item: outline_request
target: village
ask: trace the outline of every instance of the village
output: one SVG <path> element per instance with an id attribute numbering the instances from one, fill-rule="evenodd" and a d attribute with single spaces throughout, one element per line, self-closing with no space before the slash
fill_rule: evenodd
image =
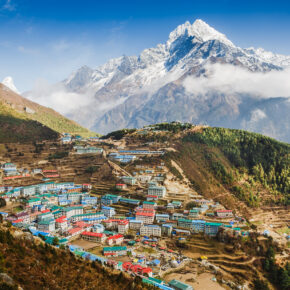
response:
<path id="1" fill-rule="evenodd" d="M 65 133 L 59 141 L 62 147 L 74 142 L 69 153 L 75 157 L 87 155 L 101 155 L 111 167 L 116 181 L 109 188 L 92 180 L 81 183 L 63 180 L 58 168 L 44 162 L 39 162 L 40 166 L 28 169 L 19 167 L 8 158 L 1 164 L 0 179 L 0 196 L 6 205 L 0 209 L 2 218 L 10 222 L 14 226 L 24 231 L 28 231 L 48 244 L 67 249 L 83 259 L 97 261 L 106 267 L 110 267 L 127 273 L 132 276 L 140 276 L 143 282 L 153 285 L 161 289 L 198 289 L 195 279 L 189 279 L 187 274 L 182 279 L 178 271 L 192 265 L 206 269 L 208 289 L 224 289 L 217 282 L 218 267 L 210 263 L 207 249 L 191 254 L 186 251 L 189 243 L 197 243 L 201 237 L 218 239 L 220 243 L 229 238 L 249 236 L 249 230 L 245 218 L 235 213 L 234 209 L 226 208 L 217 202 L 205 198 L 185 185 L 183 189 L 168 171 L 162 157 L 167 152 L 162 148 L 127 148 L 122 144 L 113 144 L 104 143 L 96 137 L 84 139 Z M 224 282 L 225 288 L 233 285 L 232 281 Z M 155 162 L 148 162 L 148 158 L 153 158 Z M 32 180 L 40 180 L 33 184 Z M 240 285 L 244 289 L 248 289 Z"/>

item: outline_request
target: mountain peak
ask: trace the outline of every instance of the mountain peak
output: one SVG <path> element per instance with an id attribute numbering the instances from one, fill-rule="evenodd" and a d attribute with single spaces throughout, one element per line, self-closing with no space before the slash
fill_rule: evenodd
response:
<path id="1" fill-rule="evenodd" d="M 18 94 L 20 94 L 20 93 L 17 89 L 14 84 L 13 78 L 10 76 L 8 76 L 4 78 L 2 82 L 2 84 L 6 86 L 8 88 L 14 92 Z"/>
<path id="2" fill-rule="evenodd" d="M 207 23 L 200 19 L 198 19 L 192 24 L 188 21 L 187 21 L 183 24 L 180 25 L 174 30 L 170 33 L 168 42 L 167 43 L 168 46 L 181 36 L 185 35 L 198 37 L 200 39 L 204 42 L 210 40 L 218 40 L 230 46 L 234 46 L 234 45 L 230 40 L 229 41 L 225 35 L 219 32 L 207 24 Z"/>

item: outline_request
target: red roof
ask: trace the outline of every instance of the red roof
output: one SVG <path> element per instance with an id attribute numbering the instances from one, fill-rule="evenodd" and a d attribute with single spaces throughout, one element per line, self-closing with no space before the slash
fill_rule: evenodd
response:
<path id="1" fill-rule="evenodd" d="M 18 220 L 14 220 L 13 223 L 18 223 L 23 222 L 23 219 L 16 219 Z"/>
<path id="2" fill-rule="evenodd" d="M 107 240 L 116 239 L 123 238 L 123 235 L 119 234 L 115 234 L 117 235 L 114 235 L 108 238 Z"/>
<path id="3" fill-rule="evenodd" d="M 215 212 L 232 212 L 232 210 L 218 210 Z"/>
<path id="4" fill-rule="evenodd" d="M 55 220 L 57 223 L 62 223 L 67 221 L 67 220 L 66 216 L 62 216 L 58 218 Z"/>
<path id="5" fill-rule="evenodd" d="M 143 216 L 149 216 L 153 217 L 154 215 L 154 213 L 149 213 L 141 212 L 137 212 L 136 215 Z"/>
<path id="6" fill-rule="evenodd" d="M 116 184 L 116 186 L 125 186 L 125 184 Z"/>
<path id="7" fill-rule="evenodd" d="M 152 271 L 152 269 L 148 267 L 149 268 L 143 268 L 142 271 L 144 273 L 151 273 Z"/>
<path id="8" fill-rule="evenodd" d="M 68 232 L 71 234 L 73 234 L 77 232 L 81 232 L 82 230 L 82 229 L 77 227 L 77 228 L 70 229 Z"/>
<path id="9" fill-rule="evenodd" d="M 74 224 L 75 226 L 80 228 L 84 228 L 90 226 L 88 224 L 82 221 L 79 221 Z"/>
<path id="10" fill-rule="evenodd" d="M 85 232 L 82 233 L 82 235 L 96 237 L 101 237 L 106 236 L 102 233 L 97 233 L 85 231 Z"/>
<path id="11" fill-rule="evenodd" d="M 41 213 L 46 213 L 51 211 L 48 209 L 41 211 Z"/>

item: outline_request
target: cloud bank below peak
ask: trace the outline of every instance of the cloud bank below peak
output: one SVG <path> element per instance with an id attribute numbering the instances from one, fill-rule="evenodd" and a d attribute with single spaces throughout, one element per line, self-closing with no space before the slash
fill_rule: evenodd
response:
<path id="1" fill-rule="evenodd" d="M 252 94 L 264 98 L 286 97 L 290 97 L 290 67 L 280 71 L 275 70 L 268 72 L 253 72 L 241 67 L 228 64 L 214 64 L 205 66 L 206 74 L 200 77 L 190 76 L 186 77 L 183 84 L 187 92 L 194 94 L 204 94 L 215 91 L 225 94 L 234 94 L 238 93 L 243 94 Z"/>

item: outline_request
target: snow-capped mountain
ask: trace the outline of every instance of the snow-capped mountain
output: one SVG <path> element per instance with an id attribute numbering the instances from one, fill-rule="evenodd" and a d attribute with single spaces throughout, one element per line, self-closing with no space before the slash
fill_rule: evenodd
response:
<path id="1" fill-rule="evenodd" d="M 272 78 L 276 80 L 281 72 L 287 72 L 290 65 L 290 56 L 279 55 L 259 49 L 250 48 L 244 49 L 234 45 L 225 35 L 217 31 L 201 20 L 196 20 L 192 25 L 189 21 L 179 26 L 170 34 L 167 42 L 145 50 L 138 56 L 123 56 L 109 61 L 105 64 L 94 69 L 85 66 L 73 73 L 61 83 L 69 93 L 73 92 L 90 99 L 82 107 L 82 100 L 69 112 L 68 116 L 95 131 L 102 133 L 126 127 L 138 127 L 156 122 L 180 120 L 219 126 L 248 129 L 266 134 L 282 140 L 290 141 L 289 117 L 287 113 L 282 125 L 281 114 L 289 109 L 290 103 L 287 87 L 283 87 L 278 90 L 269 87 Z M 33 99 L 33 91 L 26 95 Z M 275 94 L 271 96 L 273 90 Z"/>
<path id="2" fill-rule="evenodd" d="M 2 82 L 2 84 L 3 84 L 8 88 L 14 92 L 18 94 L 20 94 L 19 92 L 14 84 L 13 78 L 10 76 L 8 76 L 4 78 Z"/>

